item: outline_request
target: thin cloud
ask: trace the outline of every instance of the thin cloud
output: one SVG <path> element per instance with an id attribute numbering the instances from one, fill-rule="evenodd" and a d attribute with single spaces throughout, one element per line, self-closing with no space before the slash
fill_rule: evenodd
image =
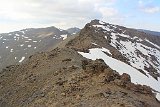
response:
<path id="1" fill-rule="evenodd" d="M 147 7 L 149 8 L 144 8 L 143 11 L 147 13 L 153 13 L 151 14 L 156 13 L 160 12 L 160 7 Z"/>
<path id="2" fill-rule="evenodd" d="M 114 8 L 102 7 L 100 8 L 99 9 L 99 10 L 101 13 L 103 17 L 109 17 L 114 16 L 119 12 Z"/>
<path id="3" fill-rule="evenodd" d="M 142 0 L 139 0 L 138 2 L 140 10 L 146 13 L 152 14 L 160 12 L 160 7 L 159 7 L 154 4 L 153 5 L 153 0 L 147 0 L 149 1 L 144 0 L 146 1 Z"/>

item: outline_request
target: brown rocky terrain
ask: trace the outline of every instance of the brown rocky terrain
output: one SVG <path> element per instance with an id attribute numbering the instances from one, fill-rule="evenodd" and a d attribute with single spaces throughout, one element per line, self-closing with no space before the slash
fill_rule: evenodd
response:
<path id="1" fill-rule="evenodd" d="M 4 69 L 3 70 L 0 75 L 0 106 L 3 107 L 23 107 L 21 106 L 28 107 L 63 107 L 61 106 L 70 107 L 87 107 L 91 106 L 102 107 L 159 107 L 160 103 L 156 99 L 150 88 L 148 86 L 136 85 L 132 83 L 128 74 L 119 75 L 116 71 L 114 71 L 103 62 L 103 60 L 96 60 L 94 61 L 85 59 L 75 51 L 71 49 L 64 49 L 66 48 L 61 49 L 57 48 L 52 51 L 47 53 L 41 53 L 31 56 L 28 61 L 21 65 L 16 65 L 10 66 Z"/>
<path id="2" fill-rule="evenodd" d="M 104 36 L 97 36 L 94 30 L 93 31 L 90 27 L 85 27 L 80 33 L 80 34 L 72 38 L 68 38 L 67 42 L 63 41 L 58 47 L 48 52 L 44 52 L 38 53 L 29 57 L 25 62 L 19 65 L 12 65 L 5 68 L 0 73 L 0 107 L 160 107 L 160 103 L 152 92 L 153 90 L 148 86 L 137 84 L 131 83 L 131 78 L 128 74 L 124 73 L 121 75 L 117 72 L 111 69 L 102 59 L 98 59 L 94 61 L 85 58 L 76 51 L 83 51 L 88 52 L 88 49 L 96 47 L 104 47 L 111 50 L 113 56 L 111 57 L 116 57 L 121 60 L 127 63 L 127 58 L 121 55 L 121 53 L 115 50 L 115 48 L 109 45 L 111 38 L 106 40 L 105 36 L 101 31 L 99 35 L 104 35 Z M 101 46 L 99 46 L 92 44 L 93 42 Z M 89 26 L 89 24 L 85 25 Z"/>

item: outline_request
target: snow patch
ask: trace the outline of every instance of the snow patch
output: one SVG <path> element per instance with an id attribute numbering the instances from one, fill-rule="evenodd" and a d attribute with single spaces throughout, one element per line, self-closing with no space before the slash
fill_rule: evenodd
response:
<path id="1" fill-rule="evenodd" d="M 28 47 L 31 47 L 31 45 L 28 45 Z"/>
<path id="2" fill-rule="evenodd" d="M 157 48 L 160 49 L 160 46 L 157 45 L 146 39 L 144 40 L 148 42 Z"/>
<path id="3" fill-rule="evenodd" d="M 22 47 L 25 45 L 23 44 L 19 45 Z"/>
<path id="4" fill-rule="evenodd" d="M 143 41 L 140 37 L 137 41 L 142 42 Z"/>
<path id="5" fill-rule="evenodd" d="M 19 63 L 20 63 L 25 59 L 24 55 L 21 59 L 20 61 L 19 59 Z"/>
<path id="6" fill-rule="evenodd" d="M 134 38 L 133 36 L 133 39 L 137 39 L 139 38 L 135 36 Z"/>
<path id="7" fill-rule="evenodd" d="M 21 32 L 24 34 L 26 33 L 22 30 Z"/>
<path id="8" fill-rule="evenodd" d="M 117 35 L 128 38 L 131 37 L 129 35 L 121 34 L 118 33 Z"/>
<path id="9" fill-rule="evenodd" d="M 105 36 L 105 39 L 107 39 L 107 36 Z"/>
<path id="10" fill-rule="evenodd" d="M 91 43 L 94 45 L 99 46 L 99 45 L 95 43 Z"/>
<path id="11" fill-rule="evenodd" d="M 101 25 L 106 24 L 105 22 L 101 21 L 99 21 L 99 24 L 103 24 Z"/>
<path id="12" fill-rule="evenodd" d="M 17 36 L 21 36 L 19 34 L 15 34 Z"/>
<path id="13" fill-rule="evenodd" d="M 63 39 L 63 40 L 67 39 L 67 34 L 63 34 L 65 35 L 60 35 Z"/>
<path id="14" fill-rule="evenodd" d="M 59 28 L 60 31 L 62 31 L 64 30 Z"/>
<path id="15" fill-rule="evenodd" d="M 107 27 L 108 26 L 100 25 L 93 25 L 93 27 L 102 28 L 102 29 L 107 31 L 111 31 L 112 30 Z"/>
<path id="16" fill-rule="evenodd" d="M 30 38 L 23 35 L 22 36 L 23 38 L 27 39 Z"/>
<path id="17" fill-rule="evenodd" d="M 4 37 L 2 36 L 1 38 L 0 36 L 0 40 Z"/>
<path id="18" fill-rule="evenodd" d="M 160 102 L 160 93 L 156 93 L 156 97 Z"/>
<path id="19" fill-rule="evenodd" d="M 13 49 L 10 49 L 10 52 L 13 52 Z"/>

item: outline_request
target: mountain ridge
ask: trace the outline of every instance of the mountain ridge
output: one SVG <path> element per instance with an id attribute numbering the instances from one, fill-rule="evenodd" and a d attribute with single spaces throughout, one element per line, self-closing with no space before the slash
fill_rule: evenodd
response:
<path id="1" fill-rule="evenodd" d="M 139 31 L 143 31 L 143 32 L 151 34 L 156 36 L 160 36 L 160 32 L 156 31 L 148 30 L 142 29 L 138 29 Z"/>
<path id="2" fill-rule="evenodd" d="M 151 106 L 158 107 L 159 104 L 154 97 L 154 95 L 149 87 L 146 86 L 136 85 L 130 82 L 130 77 L 128 74 L 124 74 L 120 75 L 109 67 L 101 60 L 94 60 L 96 61 L 89 60 L 83 57 L 75 51 L 71 49 L 67 48 L 57 48 L 50 52 L 44 52 L 31 56 L 28 61 L 24 62 L 22 65 L 10 66 L 5 69 L 0 73 L 1 81 L 1 88 L 0 95 L 3 96 L 0 101 L 1 106 L 5 107 L 16 106 L 61 106 L 82 106 L 86 107 L 90 105 L 95 106 L 101 106 L 99 107 L 108 106 L 118 107 L 125 106 L 133 106 L 139 107 L 146 106 L 150 107 Z"/>
<path id="3" fill-rule="evenodd" d="M 120 58 L 119 60 L 124 61 L 122 62 L 126 62 L 129 60 L 122 55 L 122 51 L 121 53 L 117 52 L 117 49 L 123 46 L 120 45 L 122 44 L 117 44 L 119 41 L 116 43 L 111 43 L 111 40 L 114 38 L 111 38 L 111 35 L 113 34 L 115 35 L 117 33 L 117 35 L 120 35 L 118 39 L 126 40 L 128 39 L 130 41 L 137 43 L 141 43 L 141 42 L 150 47 L 153 48 L 157 49 L 157 52 L 159 52 L 160 48 L 158 43 L 160 39 L 160 37 L 153 37 L 142 32 L 139 32 L 135 30 L 130 29 L 120 26 L 116 29 L 110 33 L 110 31 L 106 31 L 109 30 L 110 29 L 106 28 L 103 29 L 103 26 L 104 25 L 99 24 L 99 22 L 99 20 L 94 20 L 90 22 L 92 23 L 87 24 L 84 29 L 80 32 L 80 36 L 79 36 L 73 40 L 69 42 L 66 46 L 68 45 L 74 49 L 75 48 L 81 50 L 86 50 L 94 47 L 98 47 L 95 44 L 99 45 L 101 47 L 107 48 L 111 50 L 112 51 L 116 51 L 115 55 L 114 52 L 110 52 L 113 54 L 113 57 Z M 105 22 L 104 26 L 111 26 L 113 26 L 106 23 Z M 97 37 L 98 34 L 95 31 L 95 30 L 99 30 L 99 32 L 98 32 L 100 36 Z M 125 32 L 126 33 L 122 33 L 122 32 L 119 28 L 124 30 Z M 94 27 L 94 25 L 96 26 L 98 24 L 97 26 L 101 26 L 102 26 L 102 27 L 98 27 Z M 154 40 L 155 38 L 155 40 L 153 43 L 149 40 Z M 116 50 L 113 48 L 117 48 Z M 112 33 L 114 32 L 116 32 L 116 33 Z M 97 41 L 98 43 L 95 42 Z M 139 51 L 138 49 L 137 51 Z M 111 28 L 112 30 L 112 27 Z M 126 30 L 127 29 L 129 30 Z M 134 32 L 136 33 L 133 33 Z M 135 39 L 132 39 L 133 38 Z M 159 59 L 159 56 L 158 57 Z"/>
<path id="4" fill-rule="evenodd" d="M 154 74 L 158 74 L 158 71 L 150 69 L 147 71 L 143 68 L 145 64 L 149 67 L 149 64 L 160 63 L 154 59 L 158 57 L 159 48 L 159 44 L 155 41 L 154 43 L 152 40 L 151 35 L 146 35 L 145 33 L 137 31 L 133 29 L 129 29 L 125 27 L 109 24 L 98 20 L 94 20 L 89 23 L 76 35 L 68 38 L 64 40 L 62 44 L 57 45 L 57 48 L 47 52 L 40 52 L 33 55 L 19 65 L 15 65 L 9 66 L 4 69 L 0 73 L 0 97 L 0 106 L 9 107 L 26 106 L 31 107 L 38 106 L 57 107 L 61 106 L 78 107 L 80 106 L 85 107 L 91 106 L 104 107 L 123 107 L 127 106 L 134 107 L 159 107 L 160 103 L 158 94 L 159 75 L 152 75 Z M 137 59 L 134 66 L 131 59 Z M 146 63 L 150 57 L 153 61 Z M 141 67 L 137 66 L 141 63 Z M 154 50 L 150 50 L 151 47 Z M 139 67 L 142 70 L 138 70 Z M 144 59 L 143 61 L 140 59 Z M 137 54 L 133 53 L 136 52 Z"/>
<path id="5" fill-rule="evenodd" d="M 66 46 L 76 50 L 80 52 L 81 55 L 85 57 L 94 60 L 97 58 L 107 58 L 105 62 L 111 66 L 112 66 L 112 69 L 116 69 L 120 72 L 130 73 L 129 74 L 133 76 L 137 75 L 132 73 L 127 71 L 123 68 L 121 72 L 119 69 L 121 68 L 115 68 L 117 67 L 113 64 L 116 63 L 122 65 L 127 67 L 125 68 L 131 69 L 135 72 L 139 71 L 141 76 L 144 80 L 134 80 L 134 82 L 141 82 L 141 84 L 146 84 L 148 83 L 142 82 L 145 80 L 146 82 L 149 77 L 153 83 L 148 84 L 150 86 L 155 89 L 160 90 L 158 86 L 155 84 L 159 84 L 160 72 L 160 47 L 158 43 L 156 42 L 160 40 L 159 36 L 155 36 L 153 37 L 143 32 L 140 32 L 134 29 L 127 28 L 115 25 L 110 24 L 103 22 L 98 21 L 100 20 L 94 20 L 87 24 L 86 25 L 81 31 L 79 36 L 69 42 Z M 107 60 L 112 61 L 116 61 L 112 63 L 109 63 Z M 125 63 L 117 62 L 117 59 L 123 62 Z M 149 40 L 153 40 L 156 39 L 156 41 L 152 42 Z M 135 71 L 130 66 L 136 69 Z M 104 53 L 108 55 L 107 56 L 102 53 L 106 52 Z M 134 77 L 134 79 L 138 78 L 139 77 Z M 143 73 L 145 76 L 142 75 Z M 156 95 L 159 96 L 159 94 Z"/>
<path id="6" fill-rule="evenodd" d="M 29 56 L 37 52 L 47 51 L 55 46 L 60 42 L 67 38 L 68 37 L 73 35 L 66 30 L 64 30 L 60 29 L 53 26 L 49 27 L 43 28 L 33 28 L 23 29 L 19 31 L 16 31 L 8 33 L 4 33 L 0 34 L 0 55 L 0 69 L 8 65 L 11 65 L 21 63 L 21 62 L 26 60 Z M 73 33 L 77 33 L 78 31 L 73 29 L 71 30 L 75 32 Z M 77 27 L 76 29 L 78 29 Z"/>

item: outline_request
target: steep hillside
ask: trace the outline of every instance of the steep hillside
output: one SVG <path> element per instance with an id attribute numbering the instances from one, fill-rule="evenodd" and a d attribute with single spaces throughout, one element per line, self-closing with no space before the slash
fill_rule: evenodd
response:
<path id="1" fill-rule="evenodd" d="M 69 42 L 66 46 L 78 51 L 82 55 L 87 58 L 94 60 L 98 58 L 100 58 L 104 60 L 112 69 L 117 71 L 120 73 L 126 73 L 130 74 L 132 79 L 133 79 L 132 82 L 137 83 L 148 85 L 154 89 L 160 92 L 160 44 L 159 46 L 160 37 L 146 34 L 146 33 L 116 25 L 109 24 L 98 20 L 93 20 L 84 27 L 81 31 L 79 36 Z M 156 97 L 160 98 L 160 94 L 158 92 Z"/>
<path id="2" fill-rule="evenodd" d="M 156 100 L 154 95 L 151 90 L 148 86 L 136 85 L 132 83 L 129 75 L 124 73 L 121 76 L 118 72 L 114 71 L 101 60 L 94 60 L 96 61 L 88 60 L 83 57 L 75 51 L 71 49 L 67 48 L 63 48 L 61 49 L 57 48 L 50 52 L 41 53 L 31 56 L 24 64 L 20 65 L 10 66 L 3 70 L 0 74 L 0 106 L 3 107 L 36 107 L 34 106 L 41 107 L 60 107 L 64 106 L 73 107 L 80 107 L 78 106 L 87 107 L 91 106 L 102 107 L 123 107 L 127 106 L 132 107 L 159 107 L 160 103 Z"/>
<path id="3" fill-rule="evenodd" d="M 60 42 L 67 38 L 67 36 L 68 36 L 72 35 L 67 31 L 58 29 L 55 27 L 50 27 L 46 28 L 42 28 L 34 29 L 35 28 L 30 29 L 26 29 L 18 31 L 8 33 L 4 34 L 0 34 L 0 70 L 8 65 L 21 63 L 21 62 L 26 60 L 29 56 L 37 52 L 47 51 L 49 49 L 53 47 Z"/>

